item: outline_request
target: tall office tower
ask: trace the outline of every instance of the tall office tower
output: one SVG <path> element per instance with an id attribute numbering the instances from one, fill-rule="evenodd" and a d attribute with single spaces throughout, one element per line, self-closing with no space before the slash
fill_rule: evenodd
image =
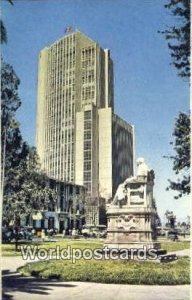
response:
<path id="1" fill-rule="evenodd" d="M 38 82 L 37 121 L 36 141 L 38 154 L 39 154 L 42 167 L 48 175 L 53 178 L 86 186 L 89 197 L 99 197 L 110 198 L 114 193 L 119 183 L 127 177 L 133 174 L 134 148 L 134 128 L 114 114 L 113 87 L 113 65 L 108 48 L 104 50 L 95 42 L 78 31 L 66 36 L 40 52 L 39 59 Z"/>

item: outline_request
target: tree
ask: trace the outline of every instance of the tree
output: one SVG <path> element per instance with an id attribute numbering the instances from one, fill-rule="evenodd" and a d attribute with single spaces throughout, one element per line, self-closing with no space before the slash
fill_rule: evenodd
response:
<path id="1" fill-rule="evenodd" d="M 48 183 L 48 177 L 40 171 L 40 168 L 37 154 L 35 148 L 30 146 L 25 142 L 24 142 L 19 128 L 19 124 L 16 119 L 16 113 L 21 104 L 18 92 L 20 81 L 16 74 L 11 66 L 2 60 L 1 77 L 1 148 L 1 175 L 2 187 L 1 187 L 3 203 L 3 219 L 8 224 L 12 221 L 14 225 L 19 225 L 21 217 L 30 215 L 34 211 L 36 211 L 49 208 L 49 206 L 54 206 L 55 198 L 54 191 L 49 188 Z M 4 26 L 4 41 L 6 41 L 6 30 Z M 11 0 L 8 1 L 12 4 Z"/>
<path id="2" fill-rule="evenodd" d="M 39 159 L 35 148 L 28 145 L 25 142 L 23 145 L 22 157 L 20 157 L 20 163 L 15 167 L 8 170 L 5 185 L 4 205 L 3 210 L 3 215 L 4 223 L 8 224 L 11 222 L 15 225 L 20 225 L 21 218 L 29 216 L 35 212 L 50 209 L 54 209 L 54 205 L 56 201 L 56 192 L 52 189 L 49 188 L 49 178 L 45 174 L 41 172 L 40 168 Z"/>
<path id="3" fill-rule="evenodd" d="M 6 43 L 7 43 L 7 31 L 2 20 L 0 20 L 1 32 L 1 44 Z"/>
<path id="4" fill-rule="evenodd" d="M 190 192 L 190 177 L 189 173 L 190 165 L 190 120 L 189 115 L 188 115 L 184 113 L 180 112 L 178 117 L 177 118 L 175 123 L 175 127 L 173 133 L 174 141 L 169 144 L 173 144 L 173 148 L 176 154 L 173 156 L 168 156 L 169 159 L 173 160 L 173 171 L 174 169 L 176 175 L 181 175 L 181 179 L 180 177 L 176 182 L 171 180 L 169 180 L 170 186 L 166 189 L 168 190 L 170 189 L 178 192 L 178 195 L 174 197 L 177 199 L 181 197 L 185 194 L 189 194 Z"/>
<path id="5" fill-rule="evenodd" d="M 1 154 L 1 165 L 2 191 L 4 191 L 4 179 L 6 176 L 6 172 L 11 168 L 15 167 L 19 164 L 20 156 L 22 149 L 22 142 L 23 144 L 22 138 L 19 127 L 19 124 L 16 119 L 16 110 L 20 107 L 21 103 L 18 93 L 18 89 L 20 82 L 16 74 L 11 66 L 2 60 L 1 77 L 1 145 L 2 149 Z"/>
<path id="6" fill-rule="evenodd" d="M 169 26 L 169 28 L 161 32 L 165 37 L 168 42 L 168 46 L 170 50 L 172 60 L 172 64 L 174 65 L 177 70 L 179 76 L 183 78 L 190 78 L 190 0 L 170 0 L 164 7 L 169 10 L 175 18 L 177 22 L 177 26 Z M 182 195 L 190 193 L 190 187 L 189 183 L 190 179 L 189 173 L 190 157 L 190 141 L 189 137 L 190 133 L 190 122 L 189 115 L 185 113 L 180 113 L 176 120 L 175 127 L 173 134 L 174 140 L 171 144 L 173 144 L 176 155 L 167 157 L 173 160 L 173 169 L 177 175 L 181 175 L 182 178 L 180 178 L 176 181 L 169 180 L 169 184 L 168 190 L 171 189 L 180 193 L 174 198 L 180 198 Z"/>
<path id="7" fill-rule="evenodd" d="M 7 31 L 2 20 L 0 20 L 1 34 L 1 44 L 6 43 L 7 43 Z M 5 0 L 8 2 L 12 5 L 13 5 L 13 0 Z"/>
<path id="8" fill-rule="evenodd" d="M 165 37 L 168 42 L 168 47 L 169 47 L 172 60 L 172 64 L 176 67 L 179 76 L 187 78 L 190 76 L 190 0 L 169 0 L 169 3 L 165 5 L 165 8 L 169 9 L 174 17 L 176 18 L 178 25 L 176 26 L 171 26 L 166 30 L 161 32 Z"/>
<path id="9" fill-rule="evenodd" d="M 1 110 L 2 108 L 1 115 L 1 121 L 3 126 L 7 124 L 10 120 L 10 119 L 14 117 L 17 110 L 20 106 L 21 105 L 21 101 L 18 94 L 18 89 L 20 82 L 20 81 L 13 69 L 13 67 L 6 63 L 5 63 L 2 58 L 1 65 Z"/>

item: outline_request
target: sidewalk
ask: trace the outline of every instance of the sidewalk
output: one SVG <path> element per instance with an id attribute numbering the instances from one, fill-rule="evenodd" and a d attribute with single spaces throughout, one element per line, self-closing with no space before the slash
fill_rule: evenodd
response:
<path id="1" fill-rule="evenodd" d="M 179 257 L 189 256 L 190 258 L 190 249 L 183 249 L 185 250 L 181 250 L 170 252 L 166 253 L 168 254 L 175 254 Z"/>

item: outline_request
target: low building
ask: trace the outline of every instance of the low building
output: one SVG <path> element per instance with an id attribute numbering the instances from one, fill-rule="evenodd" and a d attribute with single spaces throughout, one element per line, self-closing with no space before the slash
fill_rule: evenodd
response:
<path id="1" fill-rule="evenodd" d="M 85 224 L 85 205 L 86 189 L 82 186 L 55 180 L 50 178 L 49 184 L 49 188 L 56 190 L 56 203 L 54 206 L 50 206 L 48 210 L 34 213 L 28 221 L 28 225 L 30 225 L 37 230 L 46 229 L 44 230 L 52 229 L 56 229 L 60 234 L 65 230 L 66 234 L 70 232 L 73 228 L 81 230 L 83 225 Z M 23 219 L 23 225 L 26 225 L 26 221 Z"/>

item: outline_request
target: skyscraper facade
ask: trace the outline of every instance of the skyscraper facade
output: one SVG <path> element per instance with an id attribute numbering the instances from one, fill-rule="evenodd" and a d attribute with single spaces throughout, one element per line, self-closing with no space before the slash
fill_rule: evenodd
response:
<path id="1" fill-rule="evenodd" d="M 97 197 L 112 198 L 119 183 L 129 176 L 133 175 L 134 149 L 134 128 L 115 114 L 114 113 L 113 63 L 108 49 L 103 49 L 95 42 L 80 32 L 78 31 L 72 33 L 57 41 L 50 46 L 43 49 L 39 54 L 38 82 L 37 121 L 36 139 L 37 149 L 40 159 L 42 167 L 49 177 L 60 180 L 86 186 L 89 197 Z"/>

